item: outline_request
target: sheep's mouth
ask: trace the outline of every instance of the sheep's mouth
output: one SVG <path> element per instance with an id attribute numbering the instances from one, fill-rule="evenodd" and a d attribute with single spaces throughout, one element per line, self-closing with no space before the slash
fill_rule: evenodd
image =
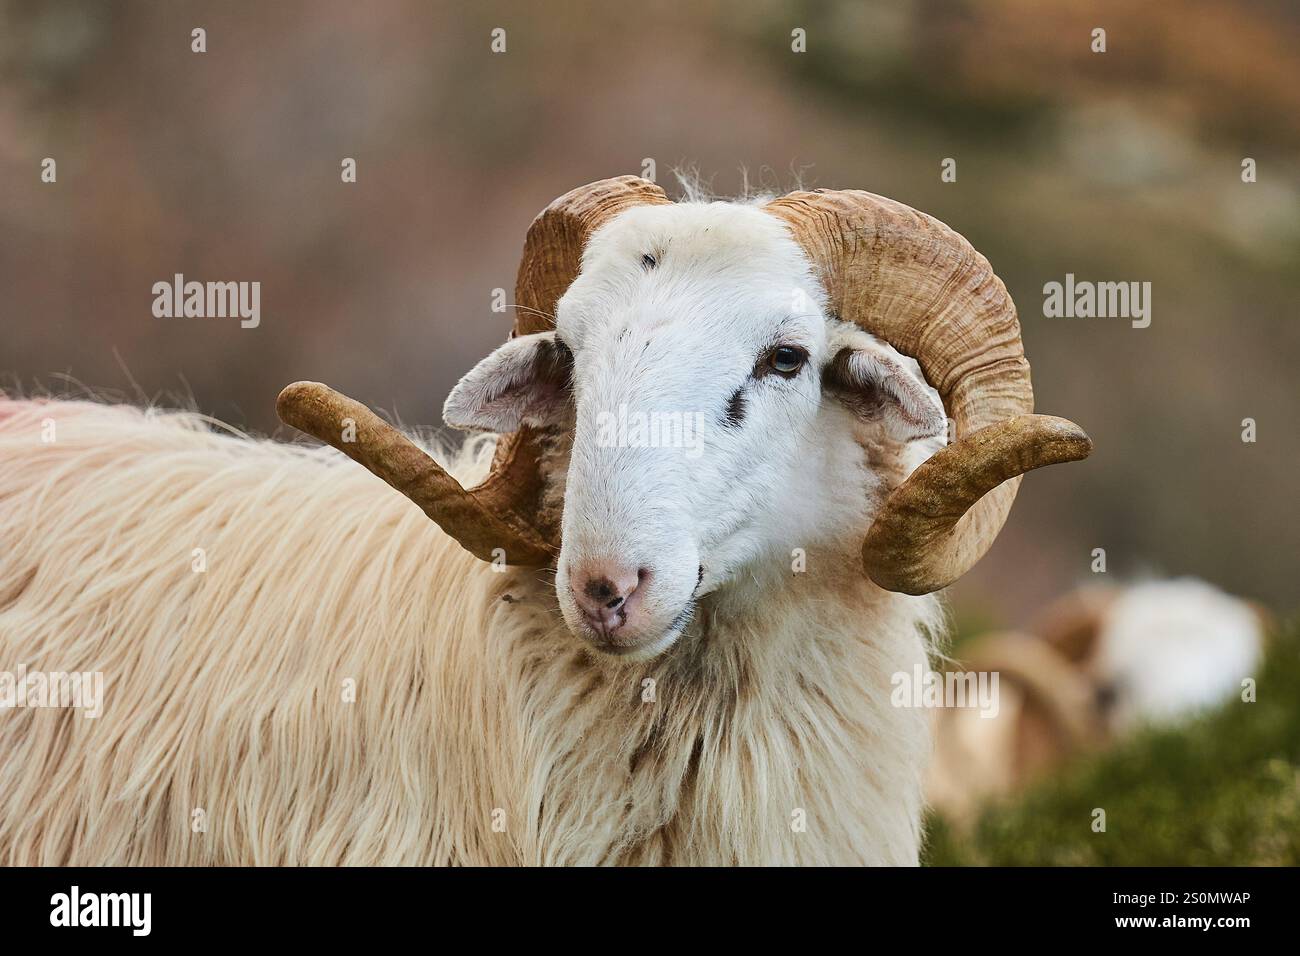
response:
<path id="1" fill-rule="evenodd" d="M 695 601 L 693 595 L 670 625 L 665 634 L 673 636 L 674 640 L 679 637 L 692 620 L 695 608 Z"/>
<path id="2" fill-rule="evenodd" d="M 634 643 L 619 643 L 601 635 L 597 635 L 587 631 L 582 635 L 584 639 L 593 649 L 606 656 L 636 660 L 648 660 L 668 650 L 680 637 L 693 618 L 695 607 L 695 601 L 690 599 L 669 625 L 658 637 L 651 640 L 639 640 Z"/>

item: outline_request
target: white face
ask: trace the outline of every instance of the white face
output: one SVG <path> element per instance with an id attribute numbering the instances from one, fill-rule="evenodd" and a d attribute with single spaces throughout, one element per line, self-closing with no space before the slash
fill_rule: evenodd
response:
<path id="1" fill-rule="evenodd" d="M 451 394 L 444 415 L 453 426 L 505 431 L 573 416 L 574 432 L 566 483 L 556 595 L 568 627 L 603 653 L 643 660 L 668 649 L 689 623 L 697 599 L 766 561 L 789 565 L 791 550 L 850 533 L 861 541 L 871 475 L 864 467 L 863 435 L 873 431 L 893 441 L 940 444 L 945 425 L 941 403 L 912 362 L 870 336 L 825 315 L 822 287 L 782 222 L 749 205 L 714 203 L 638 207 L 626 212 L 591 237 L 580 274 L 558 304 L 556 331 L 513 339 L 468 374 Z"/>

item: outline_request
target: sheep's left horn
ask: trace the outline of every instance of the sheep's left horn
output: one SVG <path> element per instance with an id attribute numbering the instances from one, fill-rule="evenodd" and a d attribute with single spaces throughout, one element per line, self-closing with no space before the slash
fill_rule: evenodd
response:
<path id="1" fill-rule="evenodd" d="M 500 557 L 509 565 L 545 566 L 555 557 L 551 546 L 519 517 L 504 509 L 496 491 L 501 485 L 491 477 L 477 488 L 466 490 L 418 446 L 363 405 L 317 382 L 297 382 L 286 387 L 277 398 L 277 413 L 283 422 L 341 451 L 414 502 L 428 516 L 470 553 L 487 562 Z"/>
<path id="2" fill-rule="evenodd" d="M 937 390 L 956 429 L 956 442 L 926 462 L 885 500 L 863 545 L 864 568 L 873 581 L 890 590 L 921 595 L 945 587 L 966 572 L 990 547 L 1009 513 L 1022 473 L 1045 465 L 1085 458 L 1092 446 L 1080 427 L 1064 420 L 1033 414 L 1033 394 L 1014 304 L 986 259 L 945 224 L 900 203 L 857 190 L 796 192 L 768 203 L 764 210 L 784 221 L 822 279 L 832 313 L 871 332 L 918 361 L 927 380 Z"/>
<path id="3" fill-rule="evenodd" d="M 891 494 L 866 535 L 862 551 L 865 568 L 874 582 L 889 590 L 915 594 L 929 593 L 948 585 L 974 564 L 997 534 L 1022 474 L 1040 467 L 1085 459 L 1093 446 L 1081 427 L 1065 419 L 1043 415 L 1022 415 L 987 426 L 943 449 L 924 462 Z M 989 494 L 1005 495 L 1005 504 L 998 502 L 991 508 L 972 510 L 976 503 Z"/>

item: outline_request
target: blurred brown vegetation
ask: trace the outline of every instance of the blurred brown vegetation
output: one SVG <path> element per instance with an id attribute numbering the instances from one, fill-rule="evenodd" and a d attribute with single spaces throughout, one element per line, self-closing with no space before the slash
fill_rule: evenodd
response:
<path id="1" fill-rule="evenodd" d="M 1111 574 L 1192 573 L 1287 610 L 1296 605 L 1296 504 L 1300 254 L 1300 9 L 1288 2 L 982 2 L 540 4 L 411 0 L 173 3 L 7 0 L 0 7 L 0 370 L 23 388 L 57 387 L 60 374 L 92 387 L 188 401 L 235 424 L 272 433 L 277 389 L 296 378 L 322 379 L 411 423 L 439 423 L 442 398 L 459 375 L 506 336 L 508 317 L 490 311 L 492 289 L 509 289 L 530 217 L 568 187 L 656 163 L 661 183 L 675 164 L 694 164 L 723 195 L 750 181 L 778 190 L 794 185 L 861 187 L 897 198 L 950 222 L 992 260 L 1019 305 L 1040 408 L 1079 420 L 1098 445 L 1091 461 L 1032 476 L 996 549 L 954 592 L 969 618 L 1012 622 L 1088 575 L 1091 549 L 1105 547 Z M 197 280 L 261 280 L 262 327 L 243 331 L 235 320 L 155 320 L 150 286 L 178 272 Z M 1043 319 L 1042 286 L 1070 272 L 1081 279 L 1152 282 L 1153 325 L 1140 331 L 1121 319 Z M 44 156 L 58 159 L 58 185 L 38 181 Z M 341 158 L 357 158 L 359 182 L 340 183 Z M 508 53 L 490 53 L 489 31 L 507 29 Z M 1109 52 L 1090 53 L 1090 30 L 1105 27 Z M 190 29 L 207 29 L 208 53 L 190 52 Z M 1259 182 L 1241 183 L 1242 157 L 1258 160 Z M 807 29 L 808 53 L 790 52 L 792 28 Z M 957 183 L 939 181 L 942 158 L 957 159 Z M 1239 440 L 1244 417 L 1258 420 L 1258 443 Z"/>

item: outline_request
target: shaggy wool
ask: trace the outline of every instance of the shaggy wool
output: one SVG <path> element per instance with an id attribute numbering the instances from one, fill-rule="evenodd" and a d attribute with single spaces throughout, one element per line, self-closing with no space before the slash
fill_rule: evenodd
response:
<path id="1" fill-rule="evenodd" d="M 103 714 L 94 720 L 74 709 L 0 709 L 0 864 L 915 864 L 920 840 L 921 779 L 929 748 L 927 714 L 890 705 L 890 676 L 926 662 L 928 633 L 940 622 L 937 600 L 885 593 L 863 579 L 856 552 L 861 529 L 807 558 L 812 574 L 777 566 L 705 598 L 687 634 L 661 658 L 633 665 L 594 656 L 562 625 L 548 573 L 495 568 L 471 558 L 405 499 L 332 450 L 247 438 L 197 415 L 82 402 L 0 402 L 0 670 L 97 671 L 104 675 Z M 478 442 L 461 477 L 482 473 L 490 445 Z"/>

